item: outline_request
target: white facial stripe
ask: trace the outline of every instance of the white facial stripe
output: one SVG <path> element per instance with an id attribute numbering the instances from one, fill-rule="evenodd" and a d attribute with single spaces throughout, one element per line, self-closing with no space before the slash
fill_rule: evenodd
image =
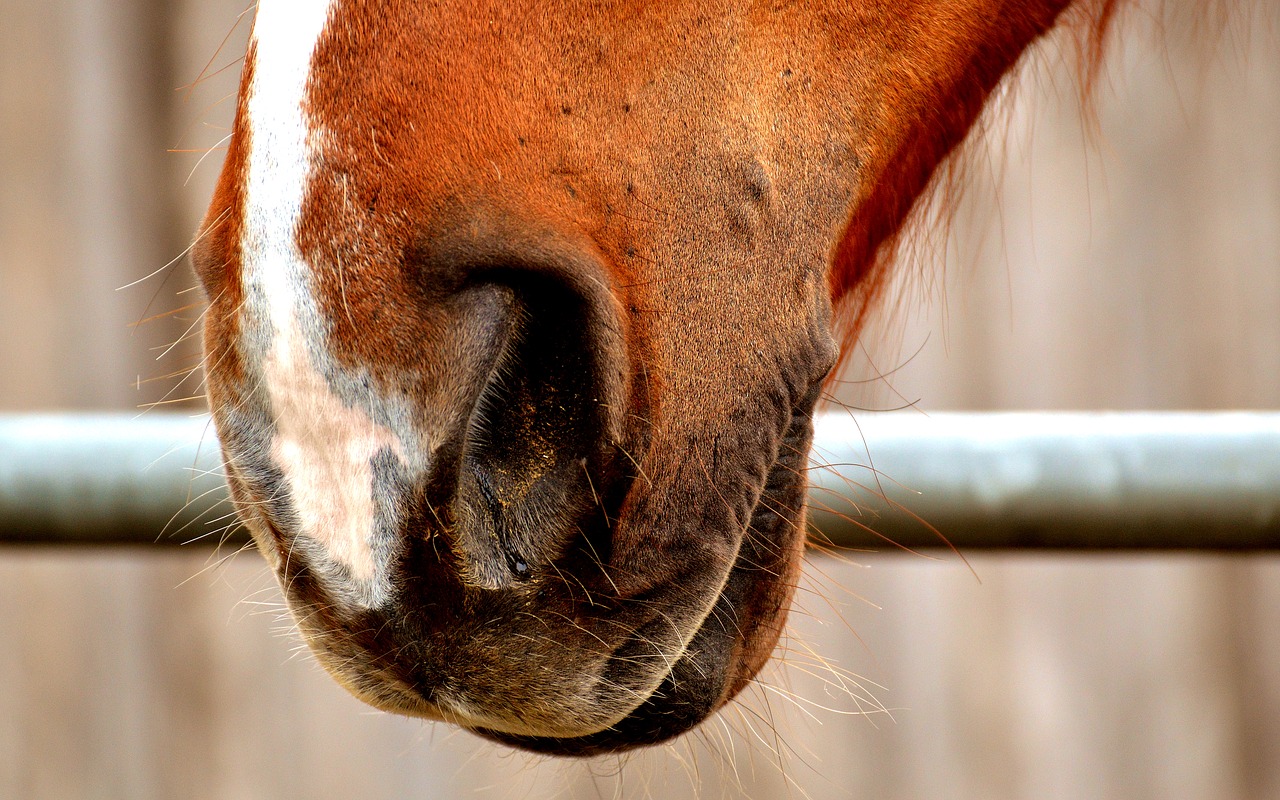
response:
<path id="1" fill-rule="evenodd" d="M 256 53 L 247 111 L 251 127 L 245 243 L 255 245 L 245 251 L 247 270 L 249 261 L 302 268 L 294 237 L 309 168 L 308 125 L 302 109 L 311 56 L 328 17 L 330 2 L 260 1 L 252 35 Z"/>
<path id="2" fill-rule="evenodd" d="M 375 524 L 373 458 L 386 448 L 404 458 L 396 435 L 335 395 L 317 365 L 320 326 L 307 266 L 295 240 L 310 169 L 312 141 L 303 105 L 311 56 L 326 21 L 331 3 L 261 0 L 254 28 L 256 56 L 248 100 L 250 134 L 242 270 L 248 314 L 269 330 L 262 376 L 277 427 L 270 454 L 283 475 L 300 530 L 295 532 L 317 543 L 332 565 L 310 564 L 333 583 L 332 564 L 345 568 L 348 580 L 330 588 L 362 605 L 377 605 L 387 596 L 387 569 L 374 554 L 387 549 L 373 547 Z"/>

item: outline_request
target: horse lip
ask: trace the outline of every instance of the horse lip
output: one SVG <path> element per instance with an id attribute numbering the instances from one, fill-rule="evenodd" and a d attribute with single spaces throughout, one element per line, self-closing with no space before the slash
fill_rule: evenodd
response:
<path id="1" fill-rule="evenodd" d="M 585 757 L 619 752 L 661 743 L 690 730 L 716 711 L 731 697 L 729 693 L 733 665 L 726 659 L 716 664 L 717 669 L 709 670 L 694 661 L 694 651 L 711 615 L 709 614 L 679 654 L 673 654 L 651 690 L 613 720 L 593 730 L 571 735 L 558 735 L 542 731 L 531 734 L 518 733 L 495 726 L 485 727 L 471 726 L 475 733 L 507 745 L 546 755 Z M 712 690 L 715 699 L 710 702 L 691 702 L 697 691 L 687 692 L 694 683 Z M 622 650 L 634 641 L 636 634 L 631 634 L 617 650 Z M 674 673 L 685 666 L 690 674 L 678 677 Z M 605 669 L 615 660 L 612 655 L 605 663 Z"/>
<path id="2" fill-rule="evenodd" d="M 519 735 L 495 729 L 473 728 L 476 733 L 507 745 L 547 755 L 588 757 L 659 744 L 680 735 L 698 725 L 728 702 L 751 677 L 738 674 L 737 652 L 732 649 L 709 668 L 694 661 L 705 646 L 715 644 L 703 640 L 718 633 L 708 627 L 729 587 L 725 584 L 709 612 L 678 656 L 672 659 L 652 692 L 614 724 L 584 736 L 564 737 L 542 735 L 534 736 Z M 795 478 L 780 456 L 774 463 L 766 480 L 766 486 L 776 477 Z M 796 522 L 776 514 L 773 527 L 760 533 L 766 536 Z M 748 528 L 754 527 L 758 513 L 770 510 L 762 498 L 755 506 Z M 746 563 L 750 557 L 740 551 L 730 571 Z M 642 630 L 641 626 L 610 656 L 610 661 Z M 699 696 L 693 683 L 712 690 Z M 676 670 L 687 667 L 688 675 L 676 676 Z M 741 631 L 737 631 L 735 645 L 742 645 Z M 672 692 L 664 692 L 670 682 Z"/>
<path id="3" fill-rule="evenodd" d="M 378 651 L 343 643 L 346 621 L 331 614 L 341 608 L 329 601 L 331 588 L 322 580 L 301 580 L 300 570 L 307 573 L 312 565 L 292 545 L 297 536 L 278 523 L 258 499 L 253 489 L 238 475 L 229 470 L 228 479 L 239 490 L 241 513 L 260 550 L 266 551 L 303 639 L 326 670 L 353 695 L 382 710 L 423 718 L 441 720 L 473 729 L 505 730 L 509 735 L 546 734 L 551 726 L 544 724 L 528 724 L 516 717 L 502 716 L 499 709 L 490 710 L 461 692 L 438 686 L 438 682 L 418 677 L 419 665 L 379 657 Z M 566 725 L 559 734 L 565 737 L 584 736 L 606 728 L 624 717 L 648 697 L 636 696 L 634 703 L 601 703 L 597 697 L 600 689 L 607 687 L 606 673 L 616 654 L 631 643 L 635 634 L 629 633 L 612 651 L 592 659 L 588 665 L 581 665 L 583 679 L 576 690 L 561 694 L 560 709 L 574 712 L 574 724 Z M 365 666 L 351 670 L 348 650 L 354 646 L 366 653 Z M 398 613 L 394 606 L 372 611 L 390 615 Z M 608 715 L 597 713 L 607 707 L 613 712 Z"/>
<path id="4" fill-rule="evenodd" d="M 722 586 L 688 639 L 680 635 L 678 647 L 667 635 L 649 654 L 653 668 L 636 667 L 632 649 L 640 642 L 653 643 L 657 637 L 646 636 L 645 630 L 662 621 L 661 613 L 630 621 L 625 632 L 584 665 L 575 686 L 566 686 L 542 699 L 566 712 L 558 725 L 544 715 L 539 719 L 525 719 L 516 713 L 504 714 L 502 707 L 473 702 L 464 692 L 437 688 L 411 678 L 415 668 L 404 663 L 379 676 L 378 669 L 343 674 L 340 670 L 330 670 L 354 693 L 371 704 L 390 711 L 456 723 L 507 744 L 546 753 L 578 755 L 620 751 L 663 741 L 692 728 L 721 706 L 749 676 L 741 678 L 735 649 L 715 640 L 717 636 L 733 638 L 733 631 L 708 629 L 728 586 Z M 250 502 L 260 542 L 269 541 L 281 557 L 289 552 L 290 537 L 278 528 L 265 510 Z M 342 646 L 330 648 L 341 631 L 325 626 L 305 633 L 308 644 L 332 657 L 321 659 L 335 664 L 342 661 Z M 764 480 L 766 486 L 780 479 L 794 483 L 781 457 L 776 456 Z M 606 699 L 602 691 L 620 684 L 610 681 L 610 669 L 618 669 L 629 678 L 621 683 L 632 696 L 615 691 Z M 766 506 L 762 495 L 756 502 L 742 535 L 754 528 Z M 299 595 L 289 602 L 303 616 L 318 600 Z M 757 534 L 768 537 L 788 520 L 780 518 Z M 697 651 L 706 649 L 705 636 L 712 636 L 713 661 Z M 739 550 L 729 571 L 744 563 L 744 554 Z M 287 562 L 276 570 L 287 585 Z M 376 651 L 371 651 L 373 667 L 378 661 Z M 595 634 L 582 630 L 582 640 Z"/>
<path id="5" fill-rule="evenodd" d="M 578 689 L 562 695 L 556 706 L 568 713 L 561 726 L 547 725 L 548 719 L 528 720 L 515 713 L 519 704 L 512 704 L 509 715 L 500 708 L 490 709 L 459 692 L 410 677 L 414 668 L 382 668 L 348 673 L 335 665 L 350 662 L 331 646 L 334 629 L 308 630 L 303 626 L 304 639 L 339 682 L 364 701 L 386 711 L 456 724 L 510 746 L 555 755 L 589 756 L 660 743 L 695 726 L 721 706 L 727 698 L 735 669 L 732 651 L 716 658 L 711 668 L 694 660 L 701 636 L 717 634 L 707 628 L 722 595 L 718 595 L 691 638 L 677 652 L 654 641 L 645 631 L 666 624 L 660 615 L 638 622 L 608 651 L 585 668 Z M 649 656 L 665 668 L 635 672 L 637 642 L 649 646 Z M 633 675 L 623 685 L 632 687 L 623 691 L 608 675 L 620 665 Z M 298 595 L 289 603 L 304 617 L 313 601 Z M 258 517 L 277 542 L 286 541 L 265 514 Z M 609 702 L 596 696 L 612 683 Z M 618 702 L 625 692 L 632 696 L 625 702 Z"/>

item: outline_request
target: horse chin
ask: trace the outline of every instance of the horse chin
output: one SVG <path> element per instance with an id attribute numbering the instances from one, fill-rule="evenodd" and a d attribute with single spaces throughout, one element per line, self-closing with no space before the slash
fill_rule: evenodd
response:
<path id="1" fill-rule="evenodd" d="M 741 661 L 736 658 L 725 659 L 721 652 L 724 632 L 710 622 L 698 631 L 685 654 L 676 661 L 657 689 L 626 716 L 611 726 L 588 735 L 566 737 L 511 734 L 481 727 L 472 727 L 473 732 L 509 746 L 545 755 L 575 757 L 588 757 L 622 752 L 667 742 L 694 728 L 729 702 L 756 677 L 777 641 L 780 630 L 772 631 L 761 640 L 736 646 L 764 656 Z"/>
<path id="2" fill-rule="evenodd" d="M 781 634 L 797 583 L 803 546 L 803 520 L 776 515 L 764 502 L 758 506 L 749 535 L 724 587 L 709 614 L 693 636 L 682 655 L 672 663 L 656 689 L 619 721 L 592 734 L 571 737 L 517 735 L 474 726 L 475 733 L 508 745 L 546 755 L 584 757 L 614 753 L 661 744 L 691 730 L 734 699 L 753 680 L 768 661 Z M 770 529 L 759 524 L 767 519 Z"/>

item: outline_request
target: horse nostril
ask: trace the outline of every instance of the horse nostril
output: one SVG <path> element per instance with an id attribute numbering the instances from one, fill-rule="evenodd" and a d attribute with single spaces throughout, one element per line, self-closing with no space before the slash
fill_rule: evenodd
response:
<path id="1" fill-rule="evenodd" d="M 463 514 L 454 534 L 466 560 L 469 577 L 483 585 L 495 586 L 530 579 L 540 566 L 555 560 L 588 524 L 583 519 L 605 520 L 608 514 L 594 510 L 606 488 L 609 459 L 601 377 L 599 324 L 588 299 L 552 274 L 497 269 L 483 277 L 505 287 L 513 297 L 511 331 L 504 351 L 479 397 L 465 431 L 454 501 Z"/>
<path id="2" fill-rule="evenodd" d="M 543 470 L 570 457 L 568 451 L 588 450 L 600 433 L 591 399 L 594 373 L 590 343 L 591 330 L 581 301 L 570 292 L 538 280 L 513 287 L 517 298 L 517 331 L 511 348 L 481 401 L 480 422 L 489 456 L 503 463 L 520 466 L 527 477 L 535 477 Z"/>

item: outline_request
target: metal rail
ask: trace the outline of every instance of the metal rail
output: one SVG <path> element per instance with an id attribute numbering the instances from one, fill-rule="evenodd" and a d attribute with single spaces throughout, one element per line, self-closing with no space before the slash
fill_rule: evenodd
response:
<path id="1" fill-rule="evenodd" d="M 818 424 L 815 460 L 836 466 L 811 472 L 810 516 L 818 529 L 836 543 L 853 546 L 875 546 L 886 538 L 909 548 L 941 544 L 940 534 L 961 550 L 981 548 L 1280 550 L 1280 413 L 1035 413 L 889 414 L 823 418 Z"/>
<path id="2" fill-rule="evenodd" d="M 1280 550 L 1280 413 L 1232 413 L 907 413 L 825 416 L 818 421 L 811 494 L 811 518 L 820 536 L 842 546 L 884 549 L 953 545 L 962 550 L 993 548 Z M 214 434 L 206 419 L 147 413 L 143 415 L 0 415 L 0 542 L 91 545 L 217 543 L 230 520 Z M 231 529 L 231 541 L 244 541 L 243 534 Z"/>
<path id="3" fill-rule="evenodd" d="M 215 520 L 229 512 L 216 437 L 207 419 L 161 414 L 78 414 L 46 415 L 0 415 L 0 542 L 71 544 L 177 544 L 212 539 Z"/>

